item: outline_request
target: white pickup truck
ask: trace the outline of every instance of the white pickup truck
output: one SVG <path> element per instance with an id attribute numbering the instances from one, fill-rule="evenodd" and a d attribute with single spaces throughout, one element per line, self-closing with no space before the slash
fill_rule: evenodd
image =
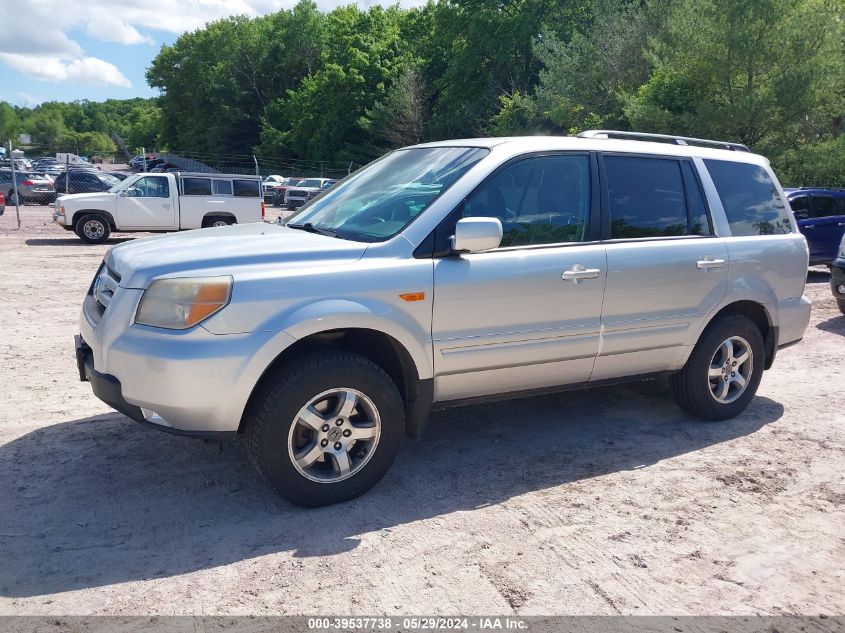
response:
<path id="1" fill-rule="evenodd" d="M 143 173 L 132 176 L 105 192 L 66 195 L 57 197 L 53 220 L 67 230 L 73 230 L 85 243 L 103 243 L 113 231 L 172 231 L 261 221 L 265 212 L 261 191 L 261 179 L 257 176 L 210 173 L 177 173 L 155 174 Z"/>

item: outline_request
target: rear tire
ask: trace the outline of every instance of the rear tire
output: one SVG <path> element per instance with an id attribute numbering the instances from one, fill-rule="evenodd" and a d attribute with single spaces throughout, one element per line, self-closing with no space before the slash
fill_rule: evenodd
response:
<path id="1" fill-rule="evenodd" d="M 397 388 L 382 368 L 363 356 L 342 350 L 329 350 L 306 355 L 277 369 L 265 378 L 252 397 L 244 415 L 246 448 L 249 459 L 255 468 L 283 498 L 301 506 L 318 507 L 351 500 L 367 491 L 384 476 L 397 455 L 404 432 L 404 406 Z"/>
<path id="2" fill-rule="evenodd" d="M 683 369 L 671 378 L 675 398 L 680 407 L 689 414 L 704 420 L 719 421 L 737 416 L 746 408 L 755 394 L 761 380 L 765 361 L 764 341 L 760 330 L 752 320 L 742 315 L 728 315 L 717 319 L 707 326 L 693 350 Z"/>
<path id="3" fill-rule="evenodd" d="M 78 237 L 84 242 L 91 244 L 97 244 L 105 242 L 108 238 L 110 234 L 110 227 L 108 221 L 101 216 L 93 214 L 88 214 L 79 219 L 75 226 L 75 231 Z"/>
<path id="4" fill-rule="evenodd" d="M 842 314 L 845 314 L 845 299 L 837 299 L 837 304 L 839 309 Z"/>
<path id="5" fill-rule="evenodd" d="M 234 218 L 221 216 L 210 216 L 205 218 L 203 222 L 203 228 L 228 226 L 234 224 L 236 224 L 236 220 Z"/>

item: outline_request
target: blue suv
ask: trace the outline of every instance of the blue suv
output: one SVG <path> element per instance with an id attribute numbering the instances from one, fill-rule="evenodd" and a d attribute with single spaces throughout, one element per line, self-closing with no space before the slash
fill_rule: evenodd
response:
<path id="1" fill-rule="evenodd" d="M 822 188 L 801 188 L 797 189 L 784 189 L 800 230 L 807 240 L 810 254 L 810 265 L 821 264 L 830 265 L 836 257 L 845 231 L 845 190 Z"/>

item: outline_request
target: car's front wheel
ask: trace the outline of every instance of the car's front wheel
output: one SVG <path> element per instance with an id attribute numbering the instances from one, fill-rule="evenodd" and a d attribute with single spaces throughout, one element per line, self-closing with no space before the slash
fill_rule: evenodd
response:
<path id="1" fill-rule="evenodd" d="M 331 350 L 308 355 L 282 367 L 264 379 L 251 400 L 245 415 L 246 448 L 251 462 L 281 496 L 298 505 L 317 507 L 350 500 L 365 492 L 381 479 L 395 459 L 404 431 L 404 406 L 397 387 L 383 369 L 365 357 L 341 350 Z"/>
<path id="2" fill-rule="evenodd" d="M 725 420 L 740 414 L 747 406 L 755 394 L 761 380 L 765 361 L 763 337 L 757 325 L 750 318 L 740 315 L 728 315 L 717 319 L 708 325 L 692 352 L 683 369 L 673 377 L 672 384 L 675 397 L 682 409 L 695 416 L 707 420 Z"/>
<path id="3" fill-rule="evenodd" d="M 83 241 L 90 244 L 98 244 L 106 241 L 110 234 L 110 227 L 108 221 L 98 215 L 90 214 L 82 217 L 76 224 L 75 230 L 78 237 Z"/>

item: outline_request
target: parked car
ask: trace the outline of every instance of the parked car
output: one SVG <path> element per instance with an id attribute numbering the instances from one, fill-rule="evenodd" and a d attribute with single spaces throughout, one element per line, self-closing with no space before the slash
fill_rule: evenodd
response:
<path id="1" fill-rule="evenodd" d="M 265 178 L 262 183 L 262 195 L 267 203 L 272 195 L 273 187 L 282 184 L 286 179 L 280 175 L 270 175 Z"/>
<path id="2" fill-rule="evenodd" d="M 343 180 L 283 224 L 260 223 L 122 243 L 108 251 L 83 304 L 76 346 L 79 372 L 100 399 L 135 420 L 168 432 L 220 440 L 242 433 L 250 461 L 278 492 L 295 503 L 317 507 L 362 495 L 384 475 L 397 454 L 403 434 L 421 435 L 432 407 L 670 374 L 677 403 L 693 417 L 723 421 L 744 411 L 780 348 L 800 341 L 809 322 L 810 302 L 803 294 L 809 253 L 768 161 L 737 144 L 659 136 L 675 144 L 640 141 L 641 135 L 593 131 L 580 138 L 531 137 L 442 141 L 394 151 Z"/>
<path id="3" fill-rule="evenodd" d="M 840 242 L 845 232 L 845 189 L 807 188 L 792 189 L 786 188 L 785 191 L 799 228 L 807 239 L 810 255 L 810 265 L 822 264 L 830 265 L 837 256 Z"/>
<path id="4" fill-rule="evenodd" d="M 240 223 L 260 222 L 264 215 L 264 204 L 260 194 L 260 179 L 256 176 L 199 173 L 157 174 L 142 173 L 131 176 L 105 192 L 58 196 L 53 220 L 67 230 L 73 230 L 85 243 L 103 243 L 113 231 L 169 231 L 205 227 L 217 227 Z"/>
<path id="5" fill-rule="evenodd" d="M 4 215 L 5 209 L 5 198 L 1 192 L 0 194 L 0 216 Z"/>
<path id="6" fill-rule="evenodd" d="M 59 174 L 54 181 L 55 190 L 59 195 L 101 192 L 105 192 L 121 182 L 113 175 L 95 169 L 87 168 L 73 168 Z"/>
<path id="7" fill-rule="evenodd" d="M 47 178 L 26 172 L 15 172 L 15 178 L 17 185 L 17 193 L 21 204 L 31 202 L 45 205 L 54 202 L 56 193 L 53 183 Z M 12 170 L 0 170 L 0 191 L 4 192 L 4 196 L 8 204 L 15 205 L 15 188 L 12 183 Z"/>
<path id="8" fill-rule="evenodd" d="M 836 257 L 831 266 L 831 289 L 840 311 L 845 315 L 845 235 L 840 242 Z"/>
<path id="9" fill-rule="evenodd" d="M 272 187 L 272 191 L 271 202 L 274 207 L 278 207 L 284 205 L 285 194 L 288 189 L 297 185 L 303 181 L 303 178 L 290 177 L 285 179 L 280 183 Z"/>
<path id="10" fill-rule="evenodd" d="M 289 210 L 293 210 L 303 205 L 307 202 L 321 193 L 324 186 L 335 181 L 325 178 L 306 178 L 293 187 L 289 187 L 285 193 L 285 205 Z"/>

